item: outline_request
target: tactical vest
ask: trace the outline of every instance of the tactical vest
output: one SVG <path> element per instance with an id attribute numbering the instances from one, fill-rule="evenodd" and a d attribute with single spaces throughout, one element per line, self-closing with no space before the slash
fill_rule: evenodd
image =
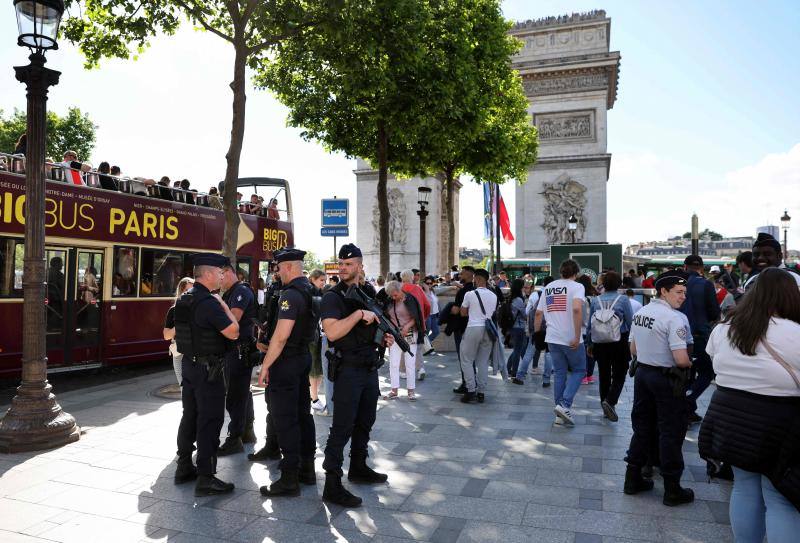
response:
<path id="1" fill-rule="evenodd" d="M 258 309 L 256 299 L 256 295 L 249 284 L 244 282 L 237 282 L 226 292 L 223 299 L 230 308 L 230 300 L 236 288 L 240 286 L 249 290 L 252 295 L 251 303 L 246 307 L 239 322 L 240 330 L 240 334 L 238 339 L 233 343 L 246 343 L 250 342 L 256 337 L 253 331 L 254 324 L 258 323 Z M 242 334 L 242 330 L 248 330 L 249 333 Z"/>
<path id="2" fill-rule="evenodd" d="M 306 303 L 306 307 L 304 311 L 299 312 L 298 317 L 285 346 L 295 350 L 308 350 L 308 344 L 314 341 L 319 325 L 319 307 L 315 308 L 313 300 L 312 289 L 310 284 L 301 285 L 291 282 L 285 288 L 285 290 L 292 289 L 300 293 L 303 297 Z"/>
<path id="3" fill-rule="evenodd" d="M 226 349 L 226 340 L 224 336 L 214 329 L 197 326 L 194 318 L 196 310 L 200 303 L 212 297 L 211 293 L 204 289 L 200 290 L 192 287 L 181 296 L 176 303 L 174 312 L 176 335 L 176 345 L 178 352 L 190 358 L 213 355 L 223 355 Z"/>
<path id="4" fill-rule="evenodd" d="M 347 359 L 348 355 L 372 352 L 376 352 L 376 345 L 374 341 L 378 327 L 377 323 L 365 324 L 361 319 L 346 335 L 335 341 L 328 341 L 331 346 L 342 353 Z M 328 292 L 341 297 L 347 309 L 347 313 L 341 317 L 344 318 L 356 311 L 367 308 L 357 301 L 345 297 L 345 293 L 348 287 L 342 280 L 337 285 L 332 288 Z"/>

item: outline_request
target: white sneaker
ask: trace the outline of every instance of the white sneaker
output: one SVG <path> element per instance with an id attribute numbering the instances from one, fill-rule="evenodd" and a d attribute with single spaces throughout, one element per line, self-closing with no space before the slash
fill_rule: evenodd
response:
<path id="1" fill-rule="evenodd" d="M 314 411 L 321 411 L 325 409 L 325 404 L 324 404 L 318 399 L 311 403 L 311 406 Z"/>
<path id="2" fill-rule="evenodd" d="M 555 415 L 563 420 L 564 424 L 570 426 L 574 426 L 574 420 L 571 411 L 567 408 L 557 404 L 554 408 Z"/>
<path id="3" fill-rule="evenodd" d="M 554 425 L 560 426 L 564 426 L 565 424 L 563 420 L 560 417 L 556 416 L 554 421 L 553 424 Z"/>

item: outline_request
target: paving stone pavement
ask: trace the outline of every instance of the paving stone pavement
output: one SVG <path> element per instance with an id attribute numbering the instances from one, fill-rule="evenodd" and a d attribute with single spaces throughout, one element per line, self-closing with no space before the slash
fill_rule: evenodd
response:
<path id="1" fill-rule="evenodd" d="M 728 520 L 729 483 L 706 483 L 704 465 L 697 453 L 697 427 L 689 432 L 683 447 L 686 465 L 684 484 L 694 489 L 697 500 L 691 505 L 669 508 L 659 502 L 664 488 L 657 477 L 655 491 L 632 497 L 622 494 L 625 452 L 630 436 L 631 383 L 627 383 L 619 407 L 620 422 L 614 424 L 602 418 L 596 384 L 582 386 L 574 406 L 577 424 L 573 429 L 553 425 L 552 388 L 541 388 L 541 376 L 530 376 L 523 387 L 491 375 L 485 404 L 463 405 L 450 389 L 460 381 L 456 356 L 440 354 L 427 358 L 428 377 L 418 385 L 419 401 L 381 401 L 371 444 L 371 462 L 389 474 L 389 483 L 378 487 L 350 487 L 365 500 L 361 509 L 349 510 L 323 504 L 320 498 L 323 486 L 322 453 L 331 418 L 317 416 L 317 487 L 304 487 L 299 499 L 262 499 L 257 488 L 279 477 L 276 463 L 250 463 L 243 454 L 219 459 L 219 477 L 237 484 L 233 495 L 195 499 L 192 485 L 173 485 L 175 438 L 181 403 L 157 398 L 151 393 L 174 376 L 168 371 L 59 395 L 60 404 L 77 418 L 84 432 L 79 442 L 55 450 L 0 456 L 0 542 L 168 541 L 173 542 L 256 541 L 299 542 L 367 541 L 382 543 L 416 540 L 436 543 L 503 542 L 611 543 L 645 541 L 693 543 L 733 541 Z M 254 395 L 258 431 L 262 433 L 265 408 L 262 394 Z M 388 390 L 386 365 L 381 376 L 382 391 Z M 699 402 L 705 410 L 711 390 Z"/>

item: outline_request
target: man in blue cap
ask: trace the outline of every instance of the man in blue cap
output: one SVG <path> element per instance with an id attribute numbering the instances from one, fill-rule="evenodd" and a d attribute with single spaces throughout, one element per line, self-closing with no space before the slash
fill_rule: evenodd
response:
<path id="1" fill-rule="evenodd" d="M 269 385 L 269 408 L 273 417 L 277 440 L 283 457 L 280 463 L 281 477 L 271 485 L 260 487 L 261 494 L 268 497 L 300 495 L 299 483 L 311 485 L 316 484 L 314 456 L 316 450 L 314 421 L 310 411 L 311 401 L 310 396 L 309 373 L 311 366 L 311 356 L 308 346 L 319 325 L 318 316 L 313 314 L 311 284 L 303 274 L 303 259 L 306 252 L 293 248 L 284 248 L 275 252 L 274 257 L 284 287 L 279 300 L 276 326 L 269 342 L 259 375 L 259 386 Z"/>
<path id="2" fill-rule="evenodd" d="M 224 421 L 225 404 L 224 357 L 228 340 L 236 340 L 239 335 L 239 326 L 235 317 L 219 295 L 212 293 L 220 289 L 223 275 L 222 268 L 229 265 L 229 260 L 220 254 L 200 253 L 192 256 L 195 285 L 183 294 L 175 306 L 175 322 L 177 350 L 183 354 L 182 369 L 183 374 L 182 398 L 183 412 L 177 435 L 178 452 L 177 469 L 174 477 L 176 485 L 196 479 L 195 496 L 205 496 L 232 492 L 234 484 L 224 482 L 215 477 L 217 453 L 220 431 Z M 197 468 L 192 463 L 192 454 L 195 440 L 197 444 Z"/>
<path id="3" fill-rule="evenodd" d="M 358 507 L 363 501 L 343 487 L 341 482 L 345 445 L 351 440 L 351 454 L 348 478 L 351 482 L 363 484 L 377 484 L 386 482 L 388 475 L 376 472 L 367 465 L 369 434 L 376 418 L 377 400 L 380 395 L 378 376 L 382 353 L 375 340 L 377 330 L 377 316 L 359 303 L 344 296 L 350 287 L 358 287 L 363 268 L 362 254 L 359 248 L 352 244 L 345 244 L 339 251 L 339 276 L 341 281 L 324 295 L 321 303 L 320 318 L 330 346 L 334 351 L 330 361 L 329 377 L 334 383 L 333 400 L 335 407 L 323 465 L 326 472 L 326 477 L 323 500 L 345 507 Z M 392 338 L 387 333 L 383 339 L 383 346 L 391 346 Z"/>

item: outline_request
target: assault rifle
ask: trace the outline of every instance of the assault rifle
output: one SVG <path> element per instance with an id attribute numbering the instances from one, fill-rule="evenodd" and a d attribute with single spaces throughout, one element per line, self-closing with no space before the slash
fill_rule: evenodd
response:
<path id="1" fill-rule="evenodd" d="M 352 285 L 348 289 L 345 295 L 345 299 L 350 299 L 358 302 L 366 309 L 374 313 L 378 320 L 378 330 L 375 335 L 375 343 L 383 346 L 383 339 L 385 334 L 389 334 L 393 337 L 394 341 L 402 351 L 410 354 L 411 350 L 410 346 L 397 328 L 386 318 L 380 305 L 373 299 L 366 294 L 356 285 Z"/>

